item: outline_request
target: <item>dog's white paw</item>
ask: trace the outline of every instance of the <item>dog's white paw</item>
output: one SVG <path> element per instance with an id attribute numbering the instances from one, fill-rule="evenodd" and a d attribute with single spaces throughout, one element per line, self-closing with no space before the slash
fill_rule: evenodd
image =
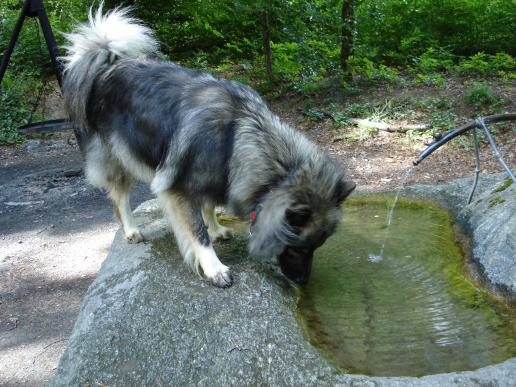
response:
<path id="1" fill-rule="evenodd" d="M 125 239 L 130 243 L 138 243 L 143 241 L 144 240 L 143 236 L 139 230 L 137 229 L 131 229 L 124 233 L 125 235 Z"/>
<path id="2" fill-rule="evenodd" d="M 222 226 L 220 226 L 215 229 L 211 230 L 208 227 L 208 233 L 210 237 L 211 241 L 222 240 L 226 240 L 230 239 L 234 236 L 234 232 L 232 229 Z"/>
<path id="3" fill-rule="evenodd" d="M 205 277 L 208 282 L 215 286 L 223 288 L 229 288 L 233 283 L 233 278 L 230 270 L 227 266 L 222 265 L 221 269 L 214 273 L 208 276 L 205 272 Z"/>

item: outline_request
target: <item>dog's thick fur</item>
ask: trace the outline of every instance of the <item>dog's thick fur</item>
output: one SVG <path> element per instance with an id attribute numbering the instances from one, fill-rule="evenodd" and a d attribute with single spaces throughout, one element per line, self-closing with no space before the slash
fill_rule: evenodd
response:
<path id="1" fill-rule="evenodd" d="M 265 103 L 253 89 L 238 82 L 225 80 L 158 59 L 158 45 L 151 30 L 129 16 L 128 9 L 119 8 L 103 15 L 100 8 L 94 16 L 90 10 L 89 23 L 78 27 L 74 33 L 66 35 L 69 42 L 65 63 L 64 92 L 66 107 L 74 124 L 79 128 L 78 133 L 86 161 L 86 177 L 93 185 L 107 189 L 114 203 L 127 239 L 131 242 L 140 242 L 143 238 L 133 218 L 129 202 L 129 192 L 133 177 L 149 183 L 153 192 L 158 196 L 169 219 L 185 261 L 214 285 L 225 287 L 232 284 L 231 272 L 217 257 L 211 243 L 216 238 L 230 237 L 230 230 L 218 224 L 214 211 L 215 205 L 224 205 L 227 210 L 242 218 L 248 218 L 250 213 L 257 214 L 252 224 L 248 250 L 255 256 L 278 257 L 283 274 L 300 283 L 308 281 L 313 252 L 334 230 L 340 218 L 339 205 L 356 185 L 344 179 L 344 174 L 329 157 L 301 134 L 284 123 L 268 109 Z"/>

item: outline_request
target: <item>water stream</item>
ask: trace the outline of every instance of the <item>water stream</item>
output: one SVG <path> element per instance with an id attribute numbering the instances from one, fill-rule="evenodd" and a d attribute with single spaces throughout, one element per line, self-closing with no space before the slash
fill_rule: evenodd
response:
<path id="1" fill-rule="evenodd" d="M 406 170 L 401 184 L 395 195 L 394 200 L 387 214 L 387 219 L 384 231 L 384 236 L 379 255 L 369 254 L 368 259 L 372 262 L 378 262 L 382 260 L 384 255 L 385 245 L 389 235 L 389 232 L 395 208 L 401 193 L 405 187 L 406 183 L 407 183 L 408 179 L 412 173 L 414 168 L 413 166 L 409 166 Z"/>

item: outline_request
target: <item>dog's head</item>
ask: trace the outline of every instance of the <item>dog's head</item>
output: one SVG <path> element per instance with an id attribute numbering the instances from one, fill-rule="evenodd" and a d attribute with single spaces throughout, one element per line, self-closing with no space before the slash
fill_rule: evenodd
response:
<path id="1" fill-rule="evenodd" d="M 300 171 L 277 187 L 271 190 L 262 200 L 256 211 L 256 217 L 252 219 L 249 249 L 251 254 L 260 257 L 277 257 L 282 271 L 285 276 L 299 284 L 303 284 L 308 281 L 311 270 L 314 251 L 323 244 L 326 240 L 335 230 L 341 218 L 340 204 L 355 189 L 355 184 L 344 179 L 341 173 L 328 176 L 316 176 L 319 183 L 316 187 L 314 181 L 313 171 L 305 169 Z"/>

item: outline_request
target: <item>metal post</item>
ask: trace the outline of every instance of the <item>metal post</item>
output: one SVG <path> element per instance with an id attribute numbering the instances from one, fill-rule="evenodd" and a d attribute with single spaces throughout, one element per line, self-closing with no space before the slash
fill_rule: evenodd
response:
<path id="1" fill-rule="evenodd" d="M 42 0 L 25 0 L 24 4 L 10 40 L 3 57 L 0 66 L 0 85 L 4 75 L 24 22 L 26 17 L 37 17 L 39 21 L 49 52 L 51 60 L 59 85 L 61 86 L 62 76 L 62 65 L 57 58 L 59 54 L 58 47 L 42 2 Z"/>
<path id="2" fill-rule="evenodd" d="M 35 10 L 46 42 L 53 68 L 56 74 L 57 80 L 60 87 L 62 86 L 62 63 L 58 60 L 59 52 L 57 44 L 49 22 L 48 17 L 45 11 L 44 6 L 41 0 L 32 0 L 33 6 L 37 7 Z"/>
<path id="3" fill-rule="evenodd" d="M 475 161 L 476 165 L 475 172 L 475 176 L 473 184 L 468 198 L 467 203 L 470 204 L 478 182 L 480 170 L 480 164 L 479 149 L 477 137 L 476 127 L 472 128 L 473 134 L 474 145 L 475 155 Z"/>
<path id="4" fill-rule="evenodd" d="M 497 147 L 491 134 L 485 123 L 483 118 L 480 118 L 476 121 L 481 125 L 485 132 L 487 137 L 490 144 L 493 149 L 495 156 L 499 162 L 506 171 L 511 179 L 516 183 L 516 179 L 514 175 L 503 159 L 501 154 Z"/>
<path id="5" fill-rule="evenodd" d="M 0 85 L 4 75 L 11 56 L 15 46 L 17 40 L 25 19 L 29 12 L 30 4 L 31 6 L 30 0 L 26 0 L 23 6 L 16 24 L 12 35 L 7 47 L 4 53 L 0 67 Z"/>

